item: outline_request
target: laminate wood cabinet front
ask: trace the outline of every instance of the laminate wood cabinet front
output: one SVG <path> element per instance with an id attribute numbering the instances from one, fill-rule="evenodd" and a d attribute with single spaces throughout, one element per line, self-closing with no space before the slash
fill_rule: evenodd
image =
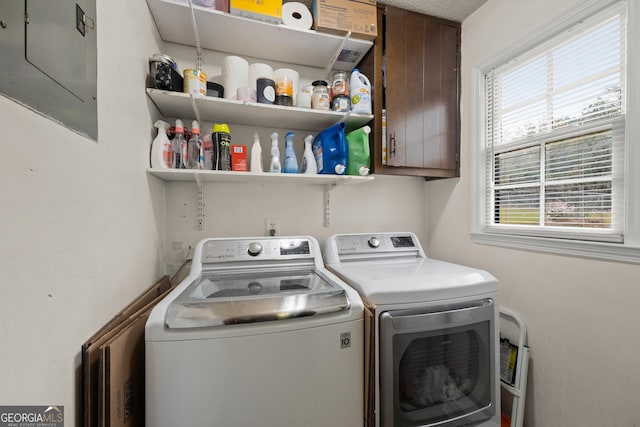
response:
<path id="1" fill-rule="evenodd" d="M 378 23 L 383 32 L 378 38 L 369 54 L 363 61 L 361 68 L 365 74 L 373 75 L 375 120 L 373 144 L 374 172 L 380 174 L 412 175 L 430 178 L 459 177 L 459 144 L 460 138 L 459 105 L 460 23 L 453 22 L 393 7 L 387 6 L 378 10 Z M 386 135 L 386 164 L 383 164 L 382 115 L 382 108 L 386 109 L 387 122 Z"/>

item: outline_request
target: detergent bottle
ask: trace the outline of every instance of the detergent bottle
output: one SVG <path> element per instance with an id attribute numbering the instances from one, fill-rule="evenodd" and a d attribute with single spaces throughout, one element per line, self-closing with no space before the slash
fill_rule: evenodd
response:
<path id="1" fill-rule="evenodd" d="M 363 114 L 372 114 L 371 85 L 370 81 L 364 74 L 360 73 L 358 68 L 354 68 L 352 72 L 350 80 L 350 86 L 351 108 L 352 113 Z"/>
<path id="2" fill-rule="evenodd" d="M 288 132 L 285 136 L 285 152 L 282 173 L 298 173 L 298 163 L 293 144 L 294 138 L 294 132 Z"/>
<path id="3" fill-rule="evenodd" d="M 271 153 L 270 172 L 275 173 L 280 173 L 281 171 L 280 156 L 280 152 L 278 146 L 278 133 L 274 131 L 271 135 Z"/>
<path id="4" fill-rule="evenodd" d="M 170 140 L 168 138 L 168 130 L 170 126 L 169 123 L 159 120 L 153 125 L 157 128 L 157 136 L 152 142 L 150 163 L 152 168 L 163 169 L 171 168 L 173 161 L 173 154 Z"/>
<path id="5" fill-rule="evenodd" d="M 304 150 L 301 168 L 300 171 L 303 174 L 317 174 L 317 166 L 315 158 L 313 152 L 312 147 L 313 139 L 313 135 L 308 135 L 304 140 Z"/>
<path id="6" fill-rule="evenodd" d="M 363 127 L 346 134 L 348 154 L 347 158 L 348 162 L 347 173 L 349 175 L 365 176 L 369 174 L 370 168 L 370 156 L 369 135 L 372 129 L 368 126 Z"/>
<path id="7" fill-rule="evenodd" d="M 344 122 L 340 122 L 327 128 L 318 134 L 315 139 L 313 145 L 313 152 L 317 165 L 318 173 L 323 174 L 331 174 L 344 175 L 347 168 L 347 147 L 345 133 L 344 131 L 346 126 Z"/>

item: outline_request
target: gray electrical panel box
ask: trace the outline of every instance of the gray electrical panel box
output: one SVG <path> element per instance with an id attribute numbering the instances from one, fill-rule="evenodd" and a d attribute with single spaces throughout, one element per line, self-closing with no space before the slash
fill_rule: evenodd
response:
<path id="1" fill-rule="evenodd" d="M 96 13 L 95 0 L 1 0 L 0 5 L 0 56 L 2 60 L 0 70 L 0 92 L 20 103 L 96 141 L 98 137 L 96 88 L 97 68 L 96 35 Z"/>

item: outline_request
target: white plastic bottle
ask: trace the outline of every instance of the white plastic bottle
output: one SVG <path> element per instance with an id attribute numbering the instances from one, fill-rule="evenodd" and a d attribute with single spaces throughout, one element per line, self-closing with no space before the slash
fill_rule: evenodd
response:
<path id="1" fill-rule="evenodd" d="M 352 72 L 350 82 L 351 112 L 359 114 L 372 114 L 371 88 L 371 84 L 368 78 L 363 74 L 359 72 L 359 69 L 355 68 Z"/>
<path id="2" fill-rule="evenodd" d="M 260 143 L 259 136 L 257 132 L 253 133 L 253 140 L 254 140 L 251 151 L 250 166 L 250 172 L 263 172 L 262 157 L 262 148 Z"/>
<path id="3" fill-rule="evenodd" d="M 168 130 L 170 126 L 169 123 L 159 120 L 153 125 L 157 128 L 157 136 L 152 142 L 150 163 L 152 168 L 157 169 L 167 169 L 172 167 L 173 159 L 173 154 L 170 140 L 168 138 Z"/>
<path id="4" fill-rule="evenodd" d="M 204 156 L 203 143 L 200 137 L 200 131 L 198 122 L 195 119 L 192 123 L 192 135 L 187 144 L 187 158 L 185 163 L 189 169 L 204 169 Z"/>
<path id="5" fill-rule="evenodd" d="M 271 135 L 271 153 L 270 172 L 275 173 L 281 173 L 280 152 L 278 146 L 278 133 L 274 131 Z"/>
<path id="6" fill-rule="evenodd" d="M 304 150 L 301 168 L 301 173 L 306 174 L 317 174 L 317 166 L 314 154 L 312 149 L 313 135 L 308 135 L 304 140 Z"/>

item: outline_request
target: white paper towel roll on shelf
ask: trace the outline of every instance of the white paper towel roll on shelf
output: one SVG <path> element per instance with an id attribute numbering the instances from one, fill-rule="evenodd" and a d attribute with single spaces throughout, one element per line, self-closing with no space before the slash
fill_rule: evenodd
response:
<path id="1" fill-rule="evenodd" d="M 248 86 L 256 89 L 256 82 L 258 78 L 264 78 L 273 79 L 273 71 L 272 67 L 266 64 L 262 63 L 254 63 L 249 66 L 249 82 Z"/>
<path id="2" fill-rule="evenodd" d="M 222 70 L 222 74 L 224 90 L 224 98 L 229 99 L 237 99 L 237 89 L 241 87 L 248 87 L 249 75 L 249 63 L 244 59 L 237 56 L 227 56 L 223 58 Z"/>
<path id="3" fill-rule="evenodd" d="M 299 90 L 299 73 L 294 70 L 286 68 L 280 68 L 282 69 L 277 69 L 273 71 L 274 79 L 277 85 L 278 77 L 282 76 L 293 81 L 293 89 L 292 93 L 293 101 L 293 106 L 296 106 L 296 101 Z"/>
<path id="4" fill-rule="evenodd" d="M 310 11 L 305 4 L 298 2 L 287 2 L 282 5 L 282 17 L 283 25 L 294 28 L 307 30 L 311 28 L 313 23 L 313 18 Z"/>

